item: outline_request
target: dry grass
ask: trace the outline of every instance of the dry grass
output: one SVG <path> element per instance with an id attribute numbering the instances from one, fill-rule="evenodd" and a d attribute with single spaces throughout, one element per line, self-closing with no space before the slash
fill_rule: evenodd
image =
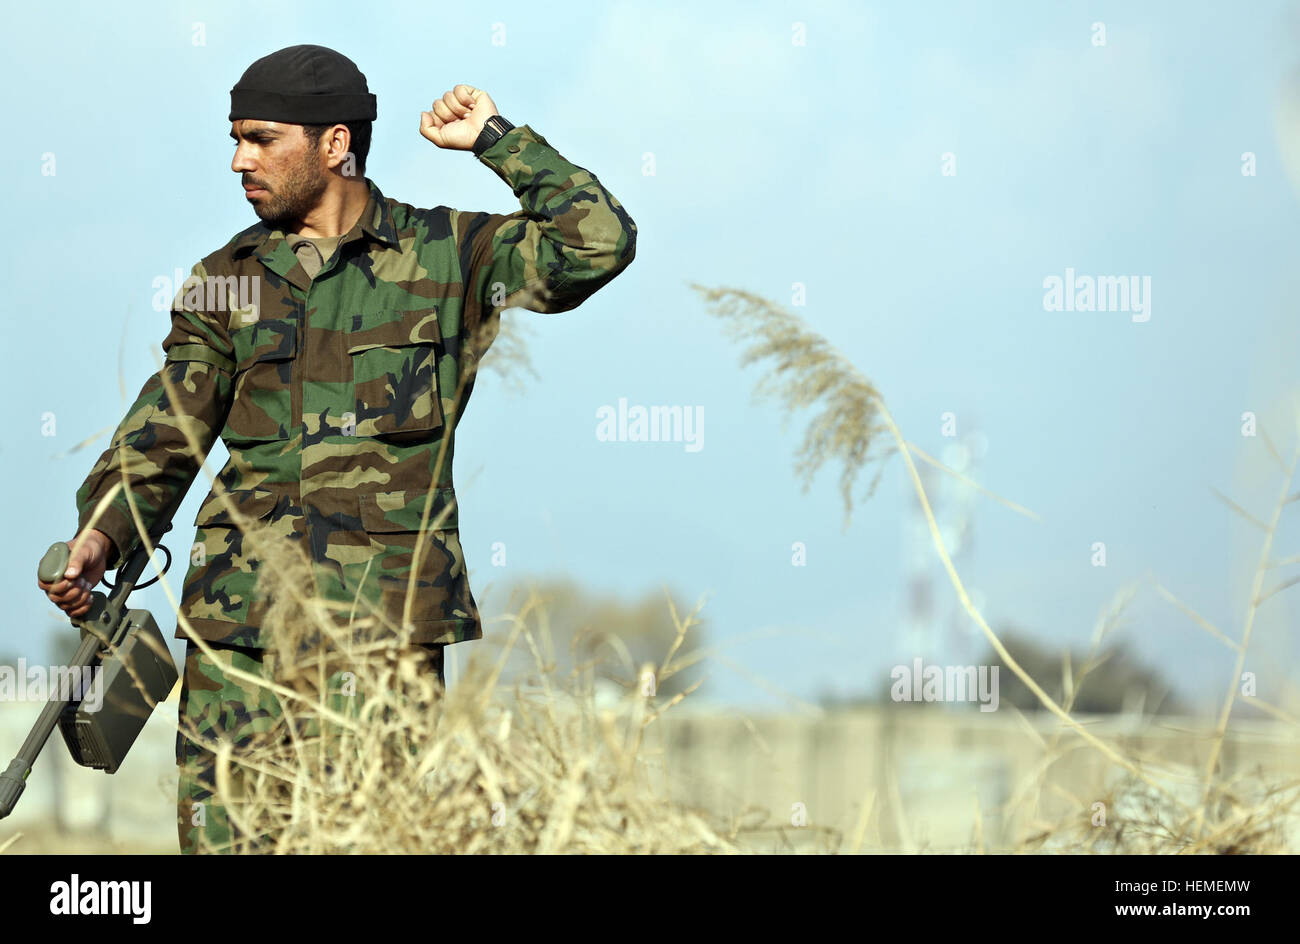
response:
<path id="1" fill-rule="evenodd" d="M 218 795 L 246 836 L 271 835 L 275 843 L 262 851 L 316 853 L 738 852 L 737 835 L 704 813 L 676 804 L 646 742 L 664 705 L 653 696 L 653 684 L 628 694 L 618 705 L 597 711 L 592 690 L 580 684 L 557 691 L 543 662 L 534 683 L 505 691 L 497 684 L 501 661 L 474 660 L 458 683 L 446 693 L 396 637 L 392 645 L 359 649 L 348 631 L 321 624 L 322 646 L 312 652 L 285 648 L 276 680 L 288 690 L 279 700 L 289 735 L 243 756 L 219 754 Z M 539 636 L 538 607 L 531 599 L 512 621 L 510 640 L 540 654 L 548 644 Z M 324 680 L 326 669 L 352 672 L 357 692 L 366 696 L 353 712 L 341 708 L 337 690 Z M 316 737 L 292 734 L 308 716 L 334 718 Z M 651 681 L 673 667 L 646 667 Z M 678 624 L 684 641 L 692 621 L 689 615 Z"/>
<path id="2" fill-rule="evenodd" d="M 310 563 L 229 508 L 244 527 L 275 605 L 266 627 L 280 666 L 274 681 L 231 673 L 275 692 L 286 720 L 285 737 L 240 755 L 218 740 L 218 798 L 246 835 L 267 836 L 276 852 L 741 852 L 759 850 L 856 851 L 871 847 L 886 805 L 894 811 L 902 851 L 925 851 L 912 841 L 895 780 L 867 791 L 858 820 L 850 832 L 776 825 L 763 809 L 705 810 L 675 801 L 659 721 L 690 693 L 660 699 L 657 683 L 702 656 L 683 650 L 696 614 L 674 618 L 679 634 L 660 664 L 643 669 L 646 685 L 627 692 L 616 705 L 597 705 L 589 671 L 559 681 L 553 675 L 543 607 L 533 598 L 509 618 L 508 644 L 496 659 L 475 658 L 450 692 L 441 691 L 410 650 L 403 625 L 382 626 L 382 616 L 357 604 L 342 608 L 313 597 Z M 1058 704 L 1011 657 L 971 601 L 944 545 L 914 460 L 942 466 L 904 438 L 878 390 L 846 358 L 793 315 L 738 289 L 699 289 L 735 338 L 749 344 L 743 363 L 773 362 L 758 392 L 775 397 L 790 411 L 820 406 L 795 460 L 806 489 L 826 461 L 842 462 L 840 486 L 848 522 L 857 477 L 871 463 L 897 453 L 903 460 L 928 522 L 934 546 L 964 609 L 1002 658 L 1060 723 L 1057 732 L 1040 740 L 1041 760 L 1001 812 L 1011 825 L 1002 838 L 986 837 L 979 807 L 973 809 L 971 852 L 1272 852 L 1286 849 L 1285 824 L 1293 817 L 1298 785 L 1225 774 L 1221 755 L 1256 609 L 1276 592 L 1262 589 L 1282 508 L 1286 505 L 1300 450 L 1283 467 L 1285 483 L 1270 521 L 1258 521 L 1266 533 L 1256 585 L 1247 608 L 1244 637 L 1235 641 L 1155 583 L 1156 590 L 1234 652 L 1234 670 L 1218 724 L 1205 733 L 1204 759 L 1192 772 L 1091 731 L 1071 714 L 1076 695 L 1091 674 L 1106 670 L 1091 655 L 1080 667 L 1066 666 L 1065 695 Z M 1074 796 L 1053 773 L 1080 749 L 1101 755 L 1114 776 L 1098 796 Z M 511 689 L 501 685 L 501 666 L 516 645 L 533 653 L 537 675 Z M 1136 590 L 1126 587 L 1097 626 L 1093 656 Z M 350 672 L 360 699 L 337 692 L 338 671 Z M 1263 706 L 1294 731 L 1295 721 L 1278 705 Z M 500 364 L 518 363 L 519 353 L 502 344 Z M 981 489 L 1017 513 L 1033 513 Z M 311 718 L 324 723 L 318 734 L 304 726 Z M 1096 824 L 1098 803 L 1107 819 Z"/>

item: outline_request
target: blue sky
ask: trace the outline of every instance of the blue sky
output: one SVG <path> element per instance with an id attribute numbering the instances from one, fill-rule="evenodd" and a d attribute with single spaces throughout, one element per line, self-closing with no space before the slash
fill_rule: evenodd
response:
<path id="1" fill-rule="evenodd" d="M 75 527 L 74 493 L 108 438 L 68 456 L 74 443 L 117 422 L 154 366 L 167 317 L 152 308 L 153 279 L 189 266 L 255 220 L 229 167 L 228 90 L 249 62 L 285 45 L 314 42 L 342 50 L 362 68 L 380 104 L 368 173 L 388 195 L 416 205 L 510 212 L 518 205 L 504 184 L 467 154 L 440 151 L 417 135 L 420 110 L 460 81 L 486 88 L 505 117 L 538 130 L 568 158 L 596 173 L 638 222 L 635 264 L 577 310 L 553 316 L 519 311 L 540 376 L 522 396 L 482 381 L 457 436 L 461 533 L 478 596 L 489 610 L 493 588 L 526 575 L 569 574 L 600 591 L 637 596 L 667 584 L 681 601 L 705 598 L 712 643 L 727 643 L 707 697 L 739 706 L 781 708 L 819 695 L 878 689 L 892 666 L 918 653 L 904 636 L 909 584 L 916 569 L 909 488 L 893 458 L 875 495 L 843 531 L 837 467 L 825 469 L 805 496 L 792 469 L 804 425 L 750 396 L 756 378 L 687 283 L 740 287 L 788 305 L 794 282 L 806 286 L 807 304 L 796 309 L 877 384 L 909 439 L 940 456 L 943 413 L 986 443 L 978 480 L 1041 516 L 1030 521 L 985 498 L 970 504 L 973 543 L 958 565 L 995 627 L 1013 623 L 1050 646 L 1085 645 L 1098 615 L 1124 583 L 1151 573 L 1232 638 L 1240 635 L 1261 535 L 1212 496 L 1213 486 L 1265 519 L 1283 483 L 1260 438 L 1241 436 L 1241 414 L 1252 410 L 1288 457 L 1298 432 L 1286 405 L 1296 385 L 1297 196 L 1285 168 L 1294 122 L 1279 124 L 1279 103 L 1299 64 L 1300 15 L 1293 4 L 1018 4 L 741 3 L 556 5 L 342 4 L 31 4 L 10 11 L 1 66 L 14 137 L 3 151 L 6 368 L 0 377 L 14 435 L 0 441 L 6 495 L 3 590 L 9 605 L 0 650 L 30 652 L 53 618 L 32 577 L 42 551 Z M 1119 634 L 1196 704 L 1222 699 L 1233 654 L 1145 589 Z M 1126 312 L 1045 312 L 1043 279 L 1078 273 L 1151 277 L 1151 320 L 1135 324 Z M 702 408 L 705 446 L 598 441 L 596 411 L 619 401 Z M 1260 672 L 1260 697 L 1295 708 L 1294 602 L 1284 593 L 1260 610 L 1248 669 Z M 926 658 L 966 663 L 983 648 L 962 630 L 943 629 Z M 1300 552 L 1300 511 L 1284 511 L 1274 556 Z M 204 488 L 193 488 L 171 541 L 184 548 Z M 948 614 L 955 596 L 930 555 L 935 607 Z M 165 615 L 167 598 L 154 587 L 132 601 Z M 491 566 L 493 542 L 506 543 L 508 567 Z M 807 545 L 808 566 L 791 567 L 792 543 Z M 1095 541 L 1106 542 L 1107 566 L 1090 564 Z M 1257 175 L 1241 175 L 1242 153 L 1256 154 Z M 793 23 L 806 24 L 807 45 L 792 44 Z M 955 155 L 956 176 L 940 173 L 944 153 Z M 1094 23 L 1105 23 L 1106 45 L 1093 45 Z M 49 411 L 58 433 L 41 435 Z"/>

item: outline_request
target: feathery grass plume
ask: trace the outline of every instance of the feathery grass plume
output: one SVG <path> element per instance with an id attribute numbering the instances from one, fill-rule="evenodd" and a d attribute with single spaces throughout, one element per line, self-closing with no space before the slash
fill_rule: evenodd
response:
<path id="1" fill-rule="evenodd" d="M 526 336 L 533 332 L 520 317 L 516 309 L 506 309 L 497 317 L 491 318 L 482 326 L 476 336 L 476 351 L 486 351 L 477 362 L 477 371 L 491 371 L 498 375 L 507 389 L 521 394 L 526 387 L 521 375 L 528 374 L 535 380 L 540 378 L 530 357 Z"/>
<path id="2" fill-rule="evenodd" d="M 835 458 L 842 463 L 840 485 L 845 507 L 844 528 L 850 524 L 853 506 L 853 489 L 859 474 L 867 465 L 896 451 L 896 446 L 887 438 L 888 427 L 879 421 L 880 392 L 834 346 L 809 328 L 800 317 L 757 295 L 735 288 L 712 288 L 690 283 L 713 309 L 712 313 L 724 320 L 724 329 L 732 339 L 749 344 L 741 358 L 742 367 L 768 358 L 775 362 L 755 387 L 755 397 L 773 399 L 786 410 L 783 425 L 797 411 L 823 402 L 822 411 L 812 420 L 796 456 L 796 472 L 802 479 L 805 494 L 819 468 Z M 878 485 L 883 468 L 879 467 L 863 499 L 869 499 Z"/>

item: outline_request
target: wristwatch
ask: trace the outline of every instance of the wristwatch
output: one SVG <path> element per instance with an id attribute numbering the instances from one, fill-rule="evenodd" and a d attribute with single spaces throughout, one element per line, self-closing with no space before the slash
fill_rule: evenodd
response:
<path id="1" fill-rule="evenodd" d="M 473 150 L 475 157 L 479 155 L 502 137 L 507 132 L 515 127 L 513 124 L 499 115 L 493 115 L 486 121 L 483 129 L 473 145 Z"/>

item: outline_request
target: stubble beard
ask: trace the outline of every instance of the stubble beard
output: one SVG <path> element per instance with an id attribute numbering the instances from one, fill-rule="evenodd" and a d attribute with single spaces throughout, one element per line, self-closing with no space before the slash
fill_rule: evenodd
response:
<path id="1" fill-rule="evenodd" d="M 309 151 L 303 155 L 303 159 L 288 172 L 274 191 L 270 192 L 266 200 L 254 204 L 255 213 L 267 224 L 279 228 L 284 228 L 286 224 L 294 224 L 306 218 L 326 190 L 327 178 L 313 162 L 313 153 Z"/>

